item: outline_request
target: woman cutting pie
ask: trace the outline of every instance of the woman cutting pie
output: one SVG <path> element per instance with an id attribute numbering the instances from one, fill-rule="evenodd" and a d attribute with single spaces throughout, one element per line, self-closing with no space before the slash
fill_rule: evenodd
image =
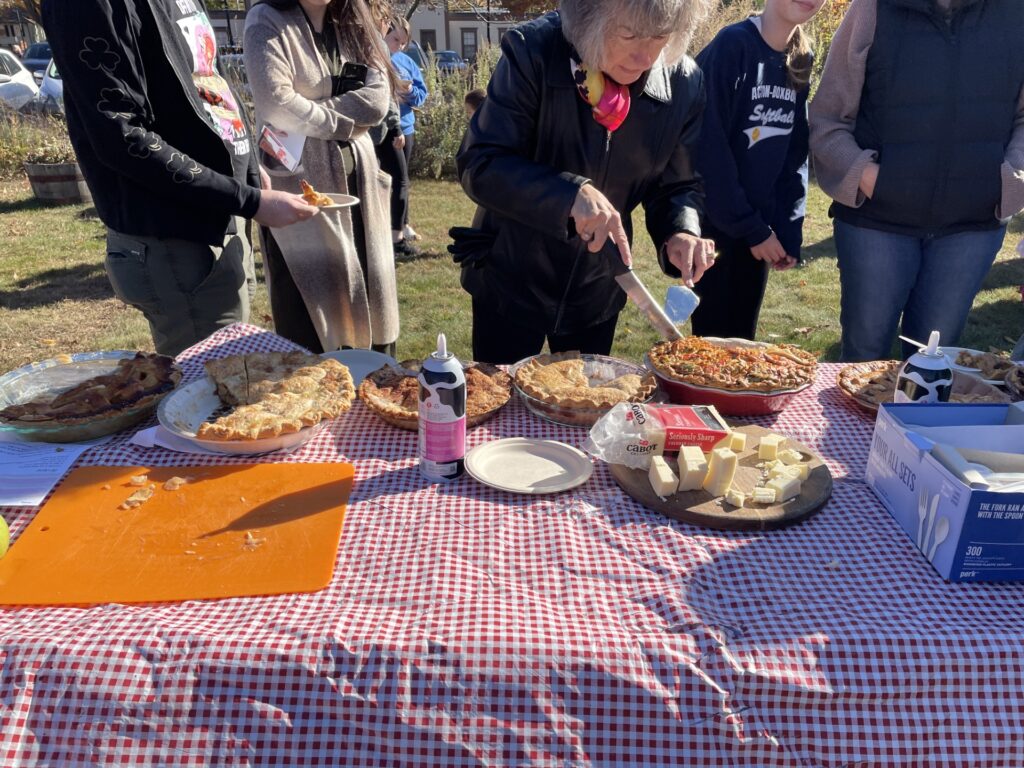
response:
<path id="1" fill-rule="evenodd" d="M 561 0 L 560 10 L 510 30 L 502 40 L 502 56 L 490 81 L 485 101 L 473 118 L 456 161 L 462 185 L 479 207 L 473 228 L 454 228 L 451 251 L 462 268 L 462 285 L 472 296 L 474 360 L 506 364 L 540 352 L 546 339 L 551 350 L 607 354 L 612 346 L 617 318 L 627 298 L 613 277 L 631 262 L 631 212 L 643 204 L 662 270 L 692 285 L 711 264 L 713 245 L 700 237 L 701 187 L 691 159 L 691 149 L 698 136 L 704 102 L 703 75 L 684 52 L 693 28 L 706 11 L 709 0 Z"/>

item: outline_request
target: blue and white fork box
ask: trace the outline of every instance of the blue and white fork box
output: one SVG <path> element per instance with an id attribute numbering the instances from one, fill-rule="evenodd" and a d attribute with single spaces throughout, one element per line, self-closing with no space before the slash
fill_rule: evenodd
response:
<path id="1" fill-rule="evenodd" d="M 956 448 L 978 462 L 977 456 L 992 457 L 1006 464 L 997 471 L 1020 471 L 1024 466 L 1024 402 L 1012 405 L 986 404 L 884 404 L 878 411 L 865 478 L 877 496 L 943 578 L 952 581 L 1024 581 L 1024 489 L 1021 482 L 1002 491 L 991 491 L 985 482 L 967 482 L 978 475 L 955 471 L 950 462 L 940 460 L 932 450 L 933 446 Z"/>

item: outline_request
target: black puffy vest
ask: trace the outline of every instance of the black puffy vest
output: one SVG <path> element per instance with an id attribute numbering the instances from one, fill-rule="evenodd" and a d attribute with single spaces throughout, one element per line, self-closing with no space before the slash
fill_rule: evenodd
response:
<path id="1" fill-rule="evenodd" d="M 1015 0 L 953 0 L 953 14 L 947 19 L 931 0 L 878 0 L 877 28 L 867 60 L 864 86 L 854 133 L 860 147 L 878 151 L 880 171 L 873 197 L 857 209 L 834 203 L 830 212 L 837 218 L 859 226 L 917 236 L 948 234 L 999 227 L 995 212 L 1001 193 L 1000 169 L 1012 131 L 1018 98 L 1024 81 L 1024 1 Z"/>

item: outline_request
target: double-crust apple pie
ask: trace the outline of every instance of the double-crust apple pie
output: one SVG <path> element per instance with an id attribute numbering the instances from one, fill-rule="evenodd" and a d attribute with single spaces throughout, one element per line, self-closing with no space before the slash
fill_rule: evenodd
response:
<path id="1" fill-rule="evenodd" d="M 647 400 L 656 389 L 657 383 L 652 374 L 627 373 L 616 375 L 614 369 L 609 375 L 600 375 L 600 369 L 604 366 L 599 362 L 591 362 L 581 357 L 579 351 L 553 354 L 542 354 L 527 360 L 517 368 L 515 381 L 521 391 L 536 400 L 564 409 L 592 410 L 609 408 L 620 402 L 635 402 Z"/>
<path id="2" fill-rule="evenodd" d="M 174 388 L 182 375 L 171 357 L 157 354 L 139 352 L 134 357 L 118 359 L 115 368 L 112 372 L 90 378 L 62 392 L 43 395 L 23 403 L 8 406 L 0 411 L 0 420 L 16 424 L 82 424 L 109 417 L 130 410 L 135 411 L 148 408 Z"/>
<path id="3" fill-rule="evenodd" d="M 359 386 L 359 397 L 372 412 L 391 425 L 410 430 L 418 429 L 419 385 L 417 375 L 420 363 L 414 360 L 405 360 L 396 366 L 385 366 L 368 374 Z M 511 398 L 511 378 L 507 373 L 493 365 L 481 363 L 470 363 L 463 367 L 466 384 L 466 407 L 467 427 L 473 427 L 494 416 Z"/>
<path id="4" fill-rule="evenodd" d="M 691 337 L 658 343 L 649 352 L 650 363 L 662 376 L 685 383 L 733 391 L 771 392 L 802 387 L 814 381 L 817 365 L 815 356 L 793 345 L 786 344 L 718 343 L 699 337 Z"/>
<path id="5" fill-rule="evenodd" d="M 197 437 L 208 440 L 225 441 L 262 439 L 298 431 L 339 415 L 350 408 L 355 392 L 349 368 L 334 360 L 296 351 L 285 352 L 238 354 L 205 362 L 206 373 L 216 385 L 218 395 L 223 403 L 233 407 L 231 411 L 202 424 L 197 431 Z"/>

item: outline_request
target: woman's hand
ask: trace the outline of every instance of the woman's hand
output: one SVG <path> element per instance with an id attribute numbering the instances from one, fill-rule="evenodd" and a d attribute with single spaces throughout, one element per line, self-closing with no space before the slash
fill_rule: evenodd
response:
<path id="1" fill-rule="evenodd" d="M 797 259 L 787 254 L 784 259 L 779 261 L 772 265 L 772 269 L 775 271 L 785 271 L 796 266 L 798 263 Z"/>
<path id="2" fill-rule="evenodd" d="M 575 228 L 580 239 L 587 243 L 589 252 L 598 253 L 609 239 L 616 244 L 623 262 L 628 266 L 632 264 L 631 252 L 620 214 L 605 196 L 591 184 L 585 184 L 579 189 L 569 215 L 574 221 Z"/>
<path id="3" fill-rule="evenodd" d="M 393 139 L 393 147 L 398 150 L 403 150 L 406 142 L 406 138 L 404 134 L 400 133 Z"/>
<path id="4" fill-rule="evenodd" d="M 873 162 L 869 162 L 862 172 L 859 187 L 860 191 L 869 199 L 873 197 L 880 167 L 878 163 Z"/>
<path id="5" fill-rule="evenodd" d="M 259 166 L 259 170 L 260 182 L 261 190 L 269 190 L 272 188 L 272 184 L 270 176 L 262 166 Z"/>
<path id="6" fill-rule="evenodd" d="M 681 279 L 687 287 L 692 287 L 714 263 L 715 253 L 714 240 L 700 238 L 688 233 L 675 233 L 665 243 L 666 258 L 681 272 Z"/>
<path id="7" fill-rule="evenodd" d="M 789 257 L 774 232 L 768 238 L 757 245 L 750 248 L 752 254 L 755 259 L 766 262 L 771 266 L 775 266 Z"/>

